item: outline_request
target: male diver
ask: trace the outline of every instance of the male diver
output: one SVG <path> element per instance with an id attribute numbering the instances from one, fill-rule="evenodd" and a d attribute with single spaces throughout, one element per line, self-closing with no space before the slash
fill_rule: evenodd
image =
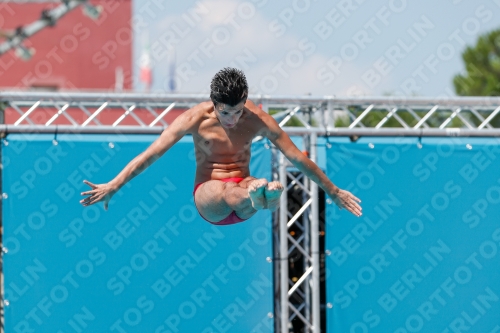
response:
<path id="1" fill-rule="evenodd" d="M 272 117 L 247 99 L 248 87 L 245 75 L 239 70 L 232 68 L 224 68 L 214 75 L 211 84 L 210 101 L 203 102 L 189 109 L 176 118 L 148 148 L 136 157 L 112 180 L 105 184 L 94 184 L 86 180 L 83 181 L 92 189 L 81 193 L 87 197 L 80 201 L 84 207 L 102 201 L 106 210 L 111 198 L 123 185 L 144 170 L 167 151 L 187 133 L 193 136 L 197 164 L 193 194 L 196 206 L 201 216 L 210 223 L 221 225 L 234 224 L 251 218 L 258 210 L 269 209 L 273 211 L 279 206 L 280 196 L 283 190 L 283 185 L 276 181 L 269 182 L 265 179 L 257 179 L 251 176 L 249 169 L 251 142 L 257 136 L 266 137 L 301 171 L 310 179 L 318 184 L 340 209 L 344 208 L 359 217 L 361 213 L 360 200 L 348 191 L 340 189 L 331 182 L 318 166 L 300 151 Z"/>

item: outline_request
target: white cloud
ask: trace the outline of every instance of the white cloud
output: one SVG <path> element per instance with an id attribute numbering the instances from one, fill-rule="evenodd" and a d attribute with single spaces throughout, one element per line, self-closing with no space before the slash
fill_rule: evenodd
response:
<path id="1" fill-rule="evenodd" d="M 348 63 L 342 66 L 341 74 L 328 84 L 319 79 L 317 73 L 325 65 L 329 58 L 319 53 L 315 53 L 307 57 L 302 64 L 296 68 L 291 68 L 287 66 L 285 60 L 282 67 L 285 71 L 273 71 L 279 61 L 273 62 L 262 63 L 255 65 L 251 72 L 247 74 L 251 85 L 254 89 L 253 93 L 275 94 L 296 95 L 305 95 L 309 94 L 317 96 L 322 95 L 350 96 L 373 95 L 373 91 L 368 88 L 361 79 L 362 70 L 356 66 Z M 265 83 L 271 81 L 271 79 L 264 79 L 272 75 L 278 83 L 275 90 L 270 91 L 266 91 Z"/>
<path id="2" fill-rule="evenodd" d="M 373 93 L 361 80 L 362 71 L 353 64 L 347 63 L 343 66 L 341 76 L 328 85 L 323 84 L 317 77 L 317 71 L 327 63 L 328 57 L 311 48 L 304 47 L 304 37 L 288 33 L 278 37 L 269 28 L 272 18 L 266 18 L 257 7 L 254 12 L 245 1 L 246 7 L 241 7 L 243 2 L 228 0 L 206 0 L 201 2 L 201 10 L 197 11 L 199 22 L 193 27 L 189 25 L 197 19 L 188 9 L 182 14 L 168 15 L 155 24 L 156 36 L 151 36 L 151 44 L 161 36 L 169 35 L 178 37 L 178 42 L 174 43 L 177 61 L 178 93 L 194 93 L 206 91 L 212 77 L 218 69 L 234 64 L 244 70 L 251 86 L 255 92 L 275 94 L 300 95 L 308 94 L 317 95 L 369 95 Z M 169 74 L 168 61 L 164 58 L 154 66 L 154 89 L 164 89 Z M 304 57 L 300 66 L 287 66 L 287 56 L 294 52 L 300 52 Z M 277 83 L 271 90 L 266 90 L 266 79 L 272 76 Z M 179 37 L 179 30 L 186 32 L 185 36 Z M 314 42 L 308 39 L 307 43 Z"/>

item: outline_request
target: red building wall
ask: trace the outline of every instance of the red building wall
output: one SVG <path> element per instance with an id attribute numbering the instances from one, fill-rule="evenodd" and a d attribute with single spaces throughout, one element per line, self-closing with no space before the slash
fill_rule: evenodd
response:
<path id="1" fill-rule="evenodd" d="M 82 13 L 83 5 L 71 11 L 58 21 L 54 27 L 47 27 L 31 37 L 25 40 L 24 45 L 35 48 L 36 52 L 30 60 L 26 61 L 19 59 L 12 50 L 0 57 L 0 87 L 53 90 L 70 89 L 95 90 L 114 90 L 117 67 L 121 67 L 124 75 L 123 86 L 125 90 L 132 88 L 132 44 L 133 32 L 131 26 L 131 0 L 91 0 L 92 4 L 102 6 L 103 10 L 99 19 L 94 20 Z M 14 30 L 18 26 L 24 26 L 33 22 L 40 18 L 42 10 L 57 7 L 62 3 L 28 3 L 20 4 L 4 2 L 0 6 L 0 30 L 6 32 Z"/>

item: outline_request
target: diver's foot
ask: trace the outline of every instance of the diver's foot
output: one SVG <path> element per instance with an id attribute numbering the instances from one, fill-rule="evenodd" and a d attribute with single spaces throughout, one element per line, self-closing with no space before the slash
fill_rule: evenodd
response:
<path id="1" fill-rule="evenodd" d="M 252 207 L 256 210 L 260 210 L 266 208 L 265 190 L 268 183 L 266 179 L 257 179 L 252 181 L 248 185 L 248 192 L 252 203 Z"/>
<path id="2" fill-rule="evenodd" d="M 279 182 L 278 181 L 275 181 L 268 183 L 266 187 L 264 192 L 267 205 L 267 208 L 272 211 L 274 211 L 279 207 L 281 195 L 284 189 L 283 185 Z"/>

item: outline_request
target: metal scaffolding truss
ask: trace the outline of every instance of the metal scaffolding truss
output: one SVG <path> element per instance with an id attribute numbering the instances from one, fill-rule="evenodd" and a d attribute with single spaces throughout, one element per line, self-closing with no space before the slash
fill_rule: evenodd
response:
<path id="1" fill-rule="evenodd" d="M 265 110 L 271 112 L 280 125 L 285 128 L 293 122 L 300 127 L 290 128 L 295 134 L 311 134 L 337 136 L 391 136 L 395 135 L 412 136 L 430 135 L 435 136 L 496 136 L 500 127 L 500 97 L 467 97 L 443 99 L 375 97 L 341 98 L 332 96 L 320 97 L 305 96 L 301 97 L 283 96 L 249 95 L 251 99 Z M 120 93 L 62 93 L 28 92 L 1 92 L 0 97 L 0 107 L 5 117 L 1 122 L 8 124 L 8 131 L 22 131 L 29 128 L 44 132 L 51 132 L 56 125 L 60 131 L 102 132 L 119 130 L 125 132 L 157 133 L 167 126 L 165 118 L 172 109 L 186 109 L 209 99 L 209 95 L 183 95 L 179 94 L 165 95 Z M 3 126 L 2 131 L 7 131 L 7 127 Z"/>
<path id="2" fill-rule="evenodd" d="M 100 15 L 101 8 L 93 6 L 85 0 L 72 0 L 50 1 L 43 0 L 35 1 L 12 1 L 7 1 L 6 7 L 9 3 L 20 3 L 35 2 L 39 3 L 52 2 L 58 2 L 61 4 L 53 9 L 41 11 L 41 18 L 25 26 L 20 26 L 15 30 L 7 34 L 7 40 L 0 44 L 0 57 L 12 48 L 16 48 L 18 56 L 26 60 L 30 59 L 32 55 L 32 51 L 28 50 L 23 44 L 24 41 L 45 28 L 54 26 L 62 17 L 80 5 L 84 5 L 84 12 L 89 16 L 95 19 Z"/>
<path id="3" fill-rule="evenodd" d="M 279 245 L 276 249 L 277 266 L 276 283 L 279 287 L 280 297 L 276 310 L 279 314 L 279 319 L 276 323 L 276 332 L 288 332 L 293 320 L 300 321 L 304 332 L 320 332 L 320 261 L 319 238 L 319 213 L 318 190 L 317 184 L 310 181 L 301 172 L 293 172 L 294 168 L 281 153 L 276 153 L 275 158 L 280 163 L 272 163 L 278 166 L 274 172 L 274 179 L 278 180 L 285 185 L 285 191 L 281 197 L 279 215 L 275 216 L 276 225 L 275 230 L 279 240 Z M 311 161 L 316 162 L 316 143 L 317 137 L 316 133 L 303 136 L 304 148 L 309 148 Z M 301 205 L 290 205 L 288 192 L 293 189 L 301 193 Z M 302 270 L 298 276 L 291 276 L 289 269 L 291 261 L 301 261 Z M 297 232 L 291 231 L 293 227 Z"/>
<path id="4" fill-rule="evenodd" d="M 303 136 L 304 150 L 309 152 L 311 159 L 316 162 L 316 144 L 318 136 L 500 136 L 500 97 L 479 98 L 475 97 L 448 98 L 444 99 L 375 97 L 340 98 L 332 96 L 312 97 L 250 95 L 250 99 L 272 115 L 288 134 Z M 144 133 L 159 134 L 168 124 L 169 113 L 175 110 L 184 110 L 209 99 L 209 95 L 165 95 L 120 93 L 52 93 L 30 92 L 2 92 L 0 96 L 0 131 L 4 136 L 9 133 Z M 275 303 L 276 332 L 287 333 L 292 320 L 301 322 L 305 332 L 320 332 L 321 314 L 320 289 L 319 203 L 317 185 L 291 166 L 280 152 L 274 151 L 273 178 L 281 181 L 286 187 L 287 192 L 293 190 L 301 192 L 301 203 L 293 208 L 289 204 L 287 195 L 282 195 L 279 212 L 274 214 L 275 264 L 275 283 L 278 296 Z M 290 277 L 289 270 L 292 253 L 299 253 L 303 264 L 301 275 Z M 292 228 L 298 229 L 300 233 L 291 233 Z M 290 127 L 292 121 L 298 126 Z"/>

